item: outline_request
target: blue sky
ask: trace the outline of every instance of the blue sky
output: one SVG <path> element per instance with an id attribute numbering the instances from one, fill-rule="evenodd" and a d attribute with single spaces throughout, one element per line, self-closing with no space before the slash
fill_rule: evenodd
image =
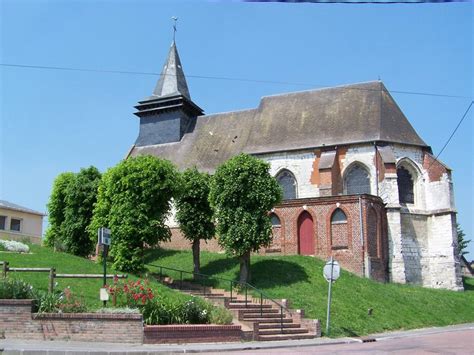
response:
<path id="1" fill-rule="evenodd" d="M 0 0 L 1 63 L 159 73 L 172 40 L 172 16 L 178 16 L 177 44 L 193 100 L 208 113 L 228 111 L 255 107 L 262 96 L 321 87 L 381 79 L 389 90 L 449 94 L 467 98 L 452 98 L 392 93 L 394 97 L 421 137 L 438 153 L 465 111 L 473 97 L 473 39 L 472 35 L 473 3 L 391 5 L 354 5 L 255 3 L 204 1 L 31 1 Z M 93 165 L 103 171 L 123 158 L 137 137 L 139 120 L 133 115 L 135 103 L 152 92 L 158 76 L 0 67 L 1 92 L 0 159 L 0 198 L 45 212 L 52 183 L 57 174 Z M 440 158 L 452 168 L 459 222 L 469 238 L 473 240 L 473 114 L 472 110 Z M 283 82 L 278 84 L 191 78 L 195 75 Z M 474 258 L 474 240 L 470 246 L 470 257 Z"/>

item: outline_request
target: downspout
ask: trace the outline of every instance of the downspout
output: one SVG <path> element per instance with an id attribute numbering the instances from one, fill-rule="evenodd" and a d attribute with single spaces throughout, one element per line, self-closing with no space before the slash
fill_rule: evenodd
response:
<path id="1" fill-rule="evenodd" d="M 362 250 L 362 274 L 366 277 L 370 277 L 370 275 L 366 267 L 367 265 L 366 261 L 364 237 L 363 219 L 362 212 L 362 199 L 360 194 L 358 198 L 359 200 L 359 209 L 360 229 L 360 234 Z"/>
<path id="2" fill-rule="evenodd" d="M 378 151 L 377 146 L 375 141 L 374 141 L 375 157 L 375 166 L 376 190 L 376 196 L 379 196 L 379 180 L 378 161 Z"/>

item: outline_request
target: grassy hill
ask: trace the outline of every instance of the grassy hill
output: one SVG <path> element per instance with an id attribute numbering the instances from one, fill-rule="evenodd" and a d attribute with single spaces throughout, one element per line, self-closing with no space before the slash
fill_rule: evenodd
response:
<path id="1" fill-rule="evenodd" d="M 56 273 L 93 274 L 103 274 L 103 265 L 83 258 L 64 253 L 56 252 L 49 248 L 35 245 L 30 245 L 30 254 L 22 254 L 0 251 L 0 261 L 8 261 L 11 267 L 56 267 Z M 56 289 L 62 290 L 69 285 L 74 293 L 82 297 L 90 309 L 97 309 L 102 307 L 102 303 L 99 299 L 99 290 L 102 286 L 102 279 L 59 279 L 55 279 L 58 283 Z M 35 287 L 46 291 L 48 288 L 48 273 L 19 273 L 9 272 L 9 277 L 19 278 L 29 283 Z M 152 287 L 154 290 L 155 294 L 160 294 L 164 296 L 190 298 L 188 297 L 157 283 L 153 283 Z M 108 274 L 115 273 L 109 264 L 106 269 Z M 139 278 L 130 274 L 128 279 L 135 280 Z"/>
<path id="2" fill-rule="evenodd" d="M 382 284 L 356 276 L 344 270 L 333 286 L 331 336 L 354 336 L 397 329 L 405 329 L 470 322 L 474 322 L 474 279 L 467 279 L 466 292 L 455 292 L 443 290 L 436 290 L 406 285 Z M 252 284 L 275 299 L 290 299 L 291 308 L 303 308 L 308 318 L 321 318 L 325 330 L 328 285 L 322 276 L 324 261 L 310 257 L 298 256 L 265 257 L 252 255 Z M 8 260 L 11 267 L 55 267 L 58 273 L 102 273 L 102 265 L 69 254 L 54 252 L 50 249 L 33 245 L 30 254 L 20 254 L 0 252 L 0 260 Z M 238 279 L 239 260 L 220 254 L 203 252 L 201 256 L 202 264 L 202 273 L 230 279 Z M 191 251 L 149 250 L 145 258 L 150 270 L 157 270 L 152 264 L 165 266 L 192 271 L 192 255 Z M 83 296 L 90 308 L 101 308 L 101 303 L 97 297 L 103 280 L 65 279 L 58 279 L 58 288 L 62 289 L 69 285 L 75 293 Z M 11 276 L 21 278 L 38 288 L 46 290 L 48 283 L 47 273 L 10 273 Z M 171 297 L 187 297 L 156 283 L 152 285 L 156 293 Z M 212 285 L 227 288 L 229 284 L 216 282 Z M 170 276 L 178 278 L 178 273 L 168 272 Z M 368 315 L 368 308 L 374 309 L 372 315 Z M 136 279 L 136 276 L 130 275 L 130 279 Z M 108 270 L 113 272 L 109 265 Z"/>
<path id="3" fill-rule="evenodd" d="M 340 278 L 333 284 L 332 292 L 331 335 L 336 336 L 346 335 L 353 336 L 398 329 L 408 329 L 431 326 L 439 326 L 459 323 L 474 322 L 474 279 L 466 280 L 466 292 L 429 289 L 410 285 L 384 284 L 365 279 L 343 271 Z M 252 284 L 275 299 L 290 299 L 291 307 L 305 309 L 306 317 L 321 319 L 324 331 L 326 320 L 328 282 L 321 276 L 325 262 L 315 258 L 295 255 L 274 257 L 256 255 L 251 258 Z M 227 257 L 223 254 L 202 252 L 201 257 L 201 273 L 231 279 L 238 279 L 239 264 L 237 259 Z M 165 266 L 192 271 L 192 253 L 187 251 L 157 250 L 149 250 L 146 260 L 151 271 L 157 269 L 149 264 Z M 229 288 L 228 283 L 213 282 L 215 286 Z M 374 309 L 372 315 L 368 315 L 368 308 Z M 177 273 L 167 272 L 171 276 L 178 277 Z"/>

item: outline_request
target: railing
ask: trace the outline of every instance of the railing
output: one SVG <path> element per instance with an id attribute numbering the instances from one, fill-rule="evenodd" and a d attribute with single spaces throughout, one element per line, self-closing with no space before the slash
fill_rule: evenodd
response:
<path id="1" fill-rule="evenodd" d="M 160 265 L 148 264 L 146 265 L 155 267 L 159 269 L 160 281 L 163 277 L 169 275 L 163 275 L 163 270 L 170 270 L 179 273 L 179 290 L 183 289 L 183 274 L 192 275 L 193 277 L 192 281 L 196 283 L 203 279 L 221 281 L 228 284 L 230 287 L 230 302 L 233 298 L 233 292 L 238 293 L 237 289 L 244 290 L 244 302 L 245 308 L 248 308 L 248 296 L 249 290 L 252 292 L 257 294 L 260 302 L 260 315 L 263 316 L 263 300 L 269 301 L 275 305 L 280 309 L 280 329 L 283 334 L 283 321 L 285 314 L 292 316 L 292 312 L 287 307 L 276 301 L 257 288 L 246 282 L 242 282 L 209 275 L 162 266 Z M 206 297 L 206 286 L 200 284 L 203 288 L 203 293 Z"/>
<path id="2" fill-rule="evenodd" d="M 2 274 L 3 278 L 6 278 L 8 272 L 45 272 L 49 273 L 48 280 L 49 278 L 48 287 L 48 292 L 52 293 L 54 289 L 54 280 L 57 278 L 78 278 L 97 279 L 101 279 L 105 276 L 102 274 L 57 274 L 55 267 L 47 268 L 31 268 L 9 267 L 9 261 L 0 261 L 0 263 L 2 266 Z M 128 275 L 112 275 L 110 274 L 105 277 L 111 279 L 115 277 L 120 279 L 124 279 L 128 277 Z"/>

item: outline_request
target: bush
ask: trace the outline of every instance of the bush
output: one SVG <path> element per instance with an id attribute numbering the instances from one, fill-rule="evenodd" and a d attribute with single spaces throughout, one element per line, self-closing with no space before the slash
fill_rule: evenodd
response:
<path id="1" fill-rule="evenodd" d="M 27 253 L 29 252 L 29 248 L 26 244 L 19 242 L 11 240 L 0 240 L 0 250 L 23 253 Z"/>
<path id="2" fill-rule="evenodd" d="M 113 305 L 116 306 L 137 308 L 139 306 L 143 306 L 154 298 L 153 290 L 149 286 L 149 281 L 147 280 L 144 281 L 140 279 L 136 281 L 119 281 L 117 277 L 114 277 L 113 284 L 109 286 L 106 286 L 108 292 L 112 297 Z"/>
<path id="3" fill-rule="evenodd" d="M 21 280 L 11 279 L 7 278 L 0 281 L 0 299 L 30 299 L 35 298 L 33 287 L 29 284 Z"/>
<path id="4" fill-rule="evenodd" d="M 69 287 L 63 291 L 59 293 L 58 292 L 52 293 L 41 292 L 37 294 L 37 313 L 83 313 L 88 311 L 87 307 L 82 297 L 79 297 L 74 294 Z"/>
<path id="5" fill-rule="evenodd" d="M 141 309 L 145 324 L 150 325 L 188 324 L 230 324 L 232 321 L 232 316 L 230 312 L 224 308 L 220 307 L 215 307 L 202 299 L 194 297 L 186 301 L 178 301 L 171 299 L 159 297 L 149 302 Z"/>
<path id="6" fill-rule="evenodd" d="M 216 306 L 212 308 L 210 316 L 210 323 L 213 324 L 221 324 L 219 325 L 227 324 L 231 324 L 233 319 L 233 316 L 231 312 L 225 308 L 218 306 Z"/>

